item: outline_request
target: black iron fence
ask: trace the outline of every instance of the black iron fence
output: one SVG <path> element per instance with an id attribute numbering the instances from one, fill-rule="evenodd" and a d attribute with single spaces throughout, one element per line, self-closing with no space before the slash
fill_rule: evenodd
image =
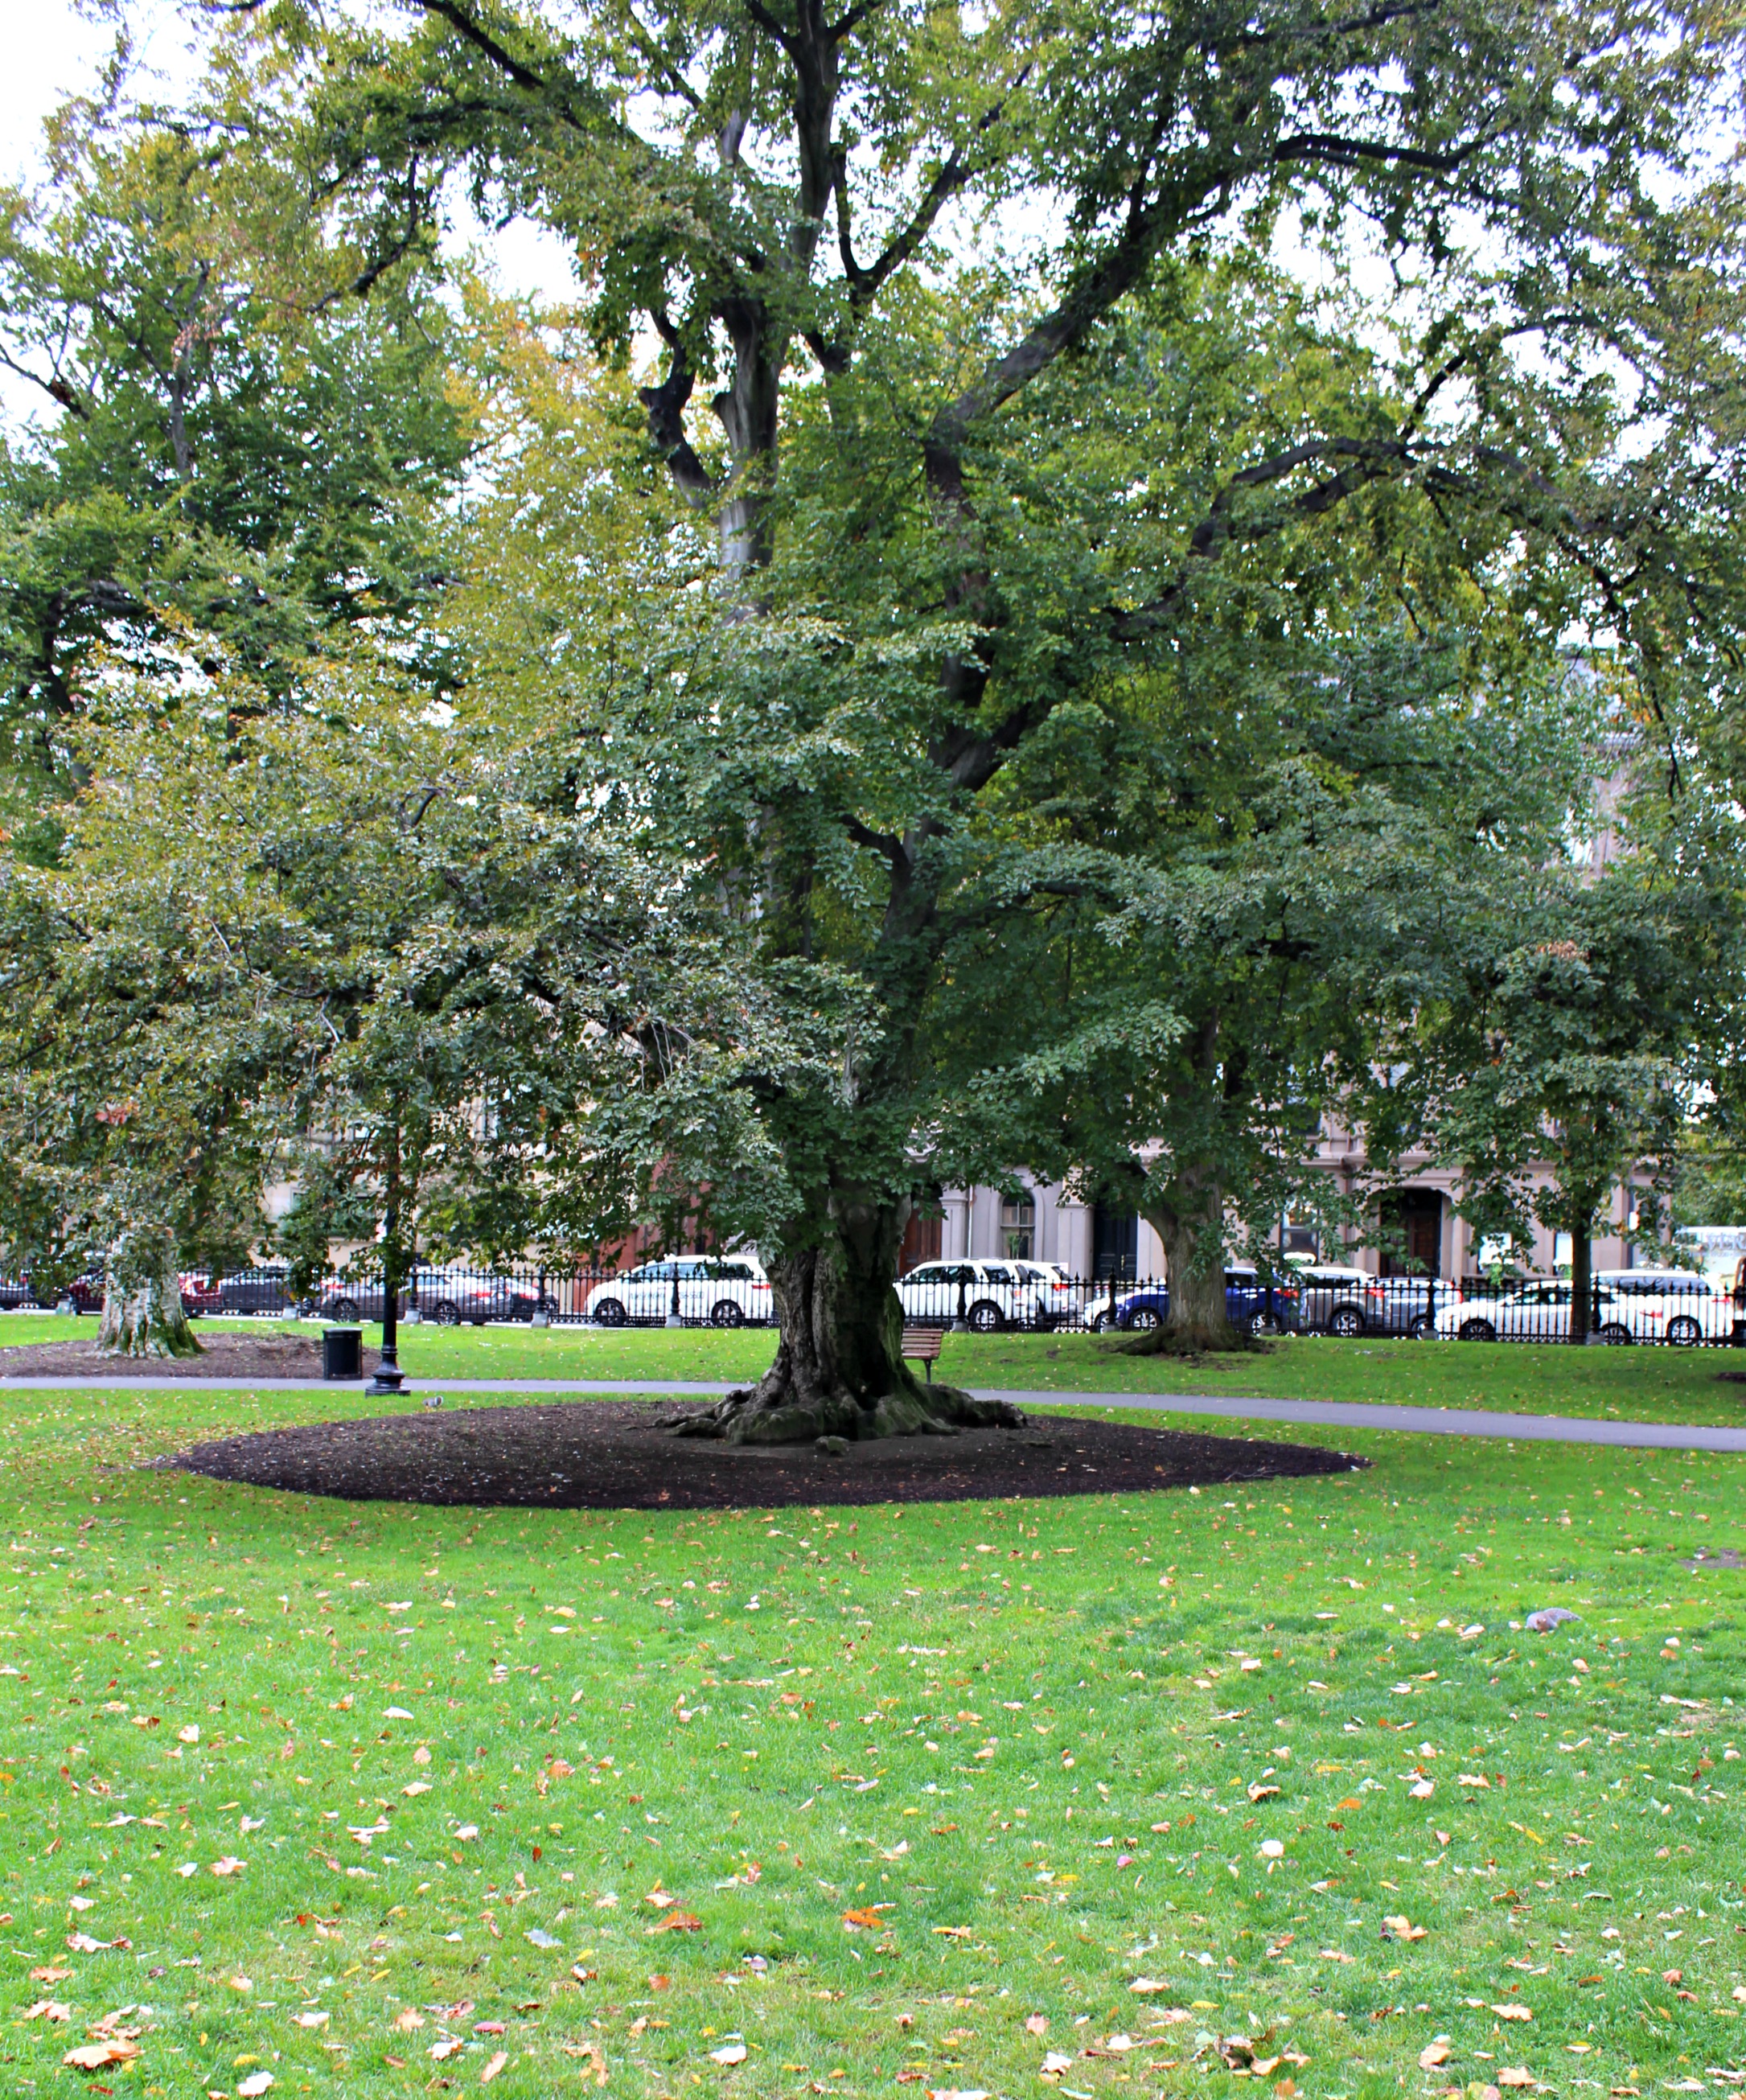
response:
<path id="1" fill-rule="evenodd" d="M 733 1255 L 655 1259 L 623 1269 L 421 1264 L 396 1296 L 399 1317 L 447 1326 L 591 1324 L 600 1327 L 773 1326 L 776 1313 L 769 1279 L 755 1258 Z M 1559 1278 L 1375 1278 L 1353 1270 L 1281 1268 L 1268 1276 L 1246 1266 L 1227 1271 L 1224 1307 L 1232 1323 L 1260 1334 L 1557 1343 L 1574 1339 L 1570 1283 Z M 1078 1278 L 1052 1264 L 1011 1260 L 924 1263 L 897 1281 L 897 1291 L 907 1326 L 981 1331 L 1140 1331 L 1169 1321 L 1170 1290 L 1159 1278 Z M 1729 1290 L 1629 1272 L 1596 1279 L 1576 1332 L 1606 1344 L 1730 1345 L 1746 1338 L 1746 1309 Z M 218 1277 L 191 1274 L 182 1278 L 184 1305 L 192 1316 L 254 1315 L 344 1323 L 379 1321 L 385 1306 L 381 1281 L 333 1272 L 308 1289 L 295 1289 L 287 1268 L 270 1265 Z M 90 1312 L 101 1306 L 102 1280 L 95 1272 L 51 1294 L 0 1282 L 0 1308 L 43 1304 Z"/>

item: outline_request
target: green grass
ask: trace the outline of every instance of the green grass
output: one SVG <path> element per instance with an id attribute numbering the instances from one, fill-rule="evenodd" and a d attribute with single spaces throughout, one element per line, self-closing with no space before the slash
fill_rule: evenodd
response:
<path id="1" fill-rule="evenodd" d="M 138 1469 L 196 1435 L 367 1410 L 353 1394 L 50 1394 L 4 1392 L 9 1573 L 0 1635 L 0 1838 L 11 1991 L 0 2053 L 7 2093 L 68 2089 L 60 2057 L 99 2016 L 131 2005 L 141 2060 L 97 2076 L 119 2094 L 229 2093 L 262 2068 L 280 2094 L 411 2095 L 445 2079 L 471 2089 L 499 2049 L 504 2098 L 595 2089 L 596 2049 L 618 2094 L 1042 2091 L 1044 2049 L 1069 2055 L 1069 2093 L 1232 2092 L 1211 2038 L 1246 2035 L 1304 2094 L 1364 2099 L 1487 2084 L 1517 2066 L 1558 2092 L 1719 2089 L 1709 2071 L 1741 2064 L 1746 1946 L 1740 1813 L 1744 1574 L 1682 1567 L 1694 1544 L 1746 1546 L 1746 1460 L 1356 1436 L 1373 1470 L 1255 1489 L 1033 1503 L 653 1516 L 333 1504 Z M 1537 1639 L 1509 1623 L 1555 1602 L 1578 1621 Z M 63 2025 L 20 2017 L 40 1996 L 70 2007 Z M 1117 2033 L 1165 2046 L 1086 2057 Z M 737 2070 L 709 2058 L 734 2036 L 750 2052 Z M 1431 2075 L 1418 2058 L 1440 2035 L 1451 2054 Z M 467 2045 L 442 2064 L 426 2052 L 446 2032 Z M 878 1905 L 878 1926 L 851 1932 L 844 1913 Z M 1391 1914 L 1426 1928 L 1422 1939 L 1387 1937 Z M 76 1932 L 130 1947 L 69 1952 Z M 698 1930 L 655 1930 L 678 1908 Z"/>
<path id="2" fill-rule="evenodd" d="M 1128 1357 L 1098 1337 L 1066 1335 L 946 1336 L 937 1374 L 970 1386 L 1038 1390 L 1220 1393 L 1668 1421 L 1700 1425 L 1746 1423 L 1746 1387 L 1720 1381 L 1718 1372 L 1746 1366 L 1734 1352 L 1651 1348 L 1572 1349 L 1557 1345 L 1292 1339 L 1268 1352 L 1184 1363 L 1164 1357 Z M 769 1330 L 606 1330 L 582 1326 L 447 1330 L 424 1325 L 402 1331 L 401 1363 L 421 1378 L 672 1378 L 681 1380 L 754 1379 L 768 1366 L 774 1341 Z M 15 1315 L 0 1326 L 0 1343 L 95 1332 L 95 1321 Z M 240 1319 L 223 1326 L 258 1331 L 262 1324 Z"/>

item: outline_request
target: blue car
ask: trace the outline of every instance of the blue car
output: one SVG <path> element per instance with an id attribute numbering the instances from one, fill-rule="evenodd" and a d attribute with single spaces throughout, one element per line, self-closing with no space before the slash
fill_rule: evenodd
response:
<path id="1" fill-rule="evenodd" d="M 1264 1284 L 1254 1268 L 1228 1268 L 1225 1276 L 1226 1311 L 1231 1324 L 1256 1335 L 1272 1335 L 1295 1330 L 1299 1318 L 1298 1290 L 1293 1285 Z M 1111 1325 L 1121 1329 L 1138 1332 L 1162 1326 L 1169 1317 L 1169 1295 L 1166 1285 L 1143 1286 L 1117 1301 Z"/>

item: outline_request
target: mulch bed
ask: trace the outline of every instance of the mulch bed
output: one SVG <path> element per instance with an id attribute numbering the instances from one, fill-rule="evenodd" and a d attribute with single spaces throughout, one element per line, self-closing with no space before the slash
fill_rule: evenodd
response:
<path id="1" fill-rule="evenodd" d="M 1368 1462 L 1338 1451 L 1278 1442 L 1196 1435 L 1075 1417 L 1041 1416 L 1020 1431 L 994 1428 L 854 1444 L 833 1457 L 813 1446 L 736 1446 L 670 1435 L 655 1424 L 692 1412 L 667 1401 L 596 1401 L 560 1405 L 460 1408 L 313 1425 L 203 1442 L 165 1463 L 209 1477 L 305 1494 L 435 1504 L 613 1509 L 686 1509 L 930 1502 L 1126 1493 L 1347 1471 Z"/>
<path id="2" fill-rule="evenodd" d="M 0 1350 L 0 1377 L 67 1376 L 70 1383 L 88 1378 L 321 1378 L 321 1346 L 319 1336 L 214 1330 L 202 1336 L 202 1354 L 187 1358 L 134 1358 L 99 1355 L 92 1338 L 11 1346 Z M 379 1360 L 379 1352 L 364 1349 L 364 1372 L 373 1372 Z"/>

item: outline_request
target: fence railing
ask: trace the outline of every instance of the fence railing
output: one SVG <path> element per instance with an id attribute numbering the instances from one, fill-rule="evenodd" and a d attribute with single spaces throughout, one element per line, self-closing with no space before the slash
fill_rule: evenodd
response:
<path id="1" fill-rule="evenodd" d="M 731 1255 L 647 1261 L 626 1269 L 421 1265 L 397 1295 L 399 1317 L 448 1326 L 519 1323 L 734 1327 L 775 1323 L 770 1285 L 756 1259 Z M 1232 1323 L 1264 1334 L 1559 1343 L 1572 1340 L 1571 1285 L 1561 1279 L 1376 1277 L 1281 1269 L 1270 1277 L 1246 1268 L 1227 1273 L 1224 1305 Z M 1171 1292 L 1162 1278 L 1078 1278 L 1056 1267 L 1025 1261 L 926 1262 L 897 1282 L 906 1325 L 981 1331 L 1137 1331 L 1168 1321 Z M 1628 1276 L 1598 1279 L 1589 1292 L 1585 1338 L 1603 1343 L 1709 1347 L 1746 1339 L 1746 1309 L 1729 1292 Z M 331 1273 L 307 1290 L 294 1290 L 286 1269 L 270 1265 L 221 1277 L 184 1276 L 183 1302 L 191 1316 L 257 1315 L 343 1322 L 379 1321 L 385 1308 L 381 1281 Z M 101 1307 L 102 1279 L 93 1273 L 51 1294 L 0 1280 L 0 1308 L 51 1304 L 88 1312 Z"/>

